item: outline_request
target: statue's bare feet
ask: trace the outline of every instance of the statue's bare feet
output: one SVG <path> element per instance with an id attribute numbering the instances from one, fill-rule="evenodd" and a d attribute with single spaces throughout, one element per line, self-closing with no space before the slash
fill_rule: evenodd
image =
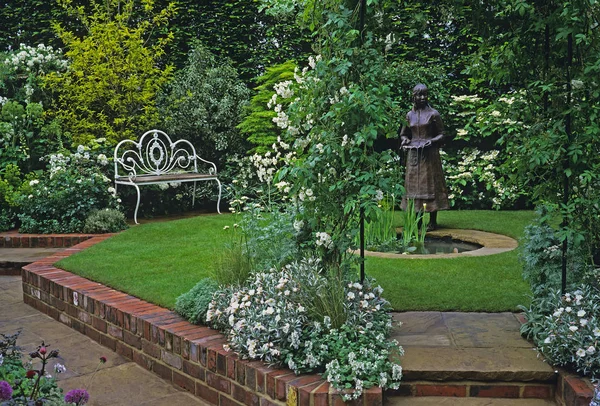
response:
<path id="1" fill-rule="evenodd" d="M 437 224 L 431 223 L 430 222 L 427 226 L 427 231 L 430 232 L 428 231 L 433 231 L 437 229 Z"/>

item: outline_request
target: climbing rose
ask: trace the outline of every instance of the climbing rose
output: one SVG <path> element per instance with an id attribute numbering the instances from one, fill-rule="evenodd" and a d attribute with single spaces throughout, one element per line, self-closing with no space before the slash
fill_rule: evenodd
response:
<path id="1" fill-rule="evenodd" d="M 6 400 L 10 400 L 12 397 L 13 390 L 9 383 L 5 381 L 0 381 L 0 400 L 2 401 Z"/>
<path id="2" fill-rule="evenodd" d="M 89 395 L 87 391 L 84 389 L 73 389 L 66 394 L 64 400 L 68 403 L 74 403 L 79 406 L 87 403 L 89 399 Z"/>

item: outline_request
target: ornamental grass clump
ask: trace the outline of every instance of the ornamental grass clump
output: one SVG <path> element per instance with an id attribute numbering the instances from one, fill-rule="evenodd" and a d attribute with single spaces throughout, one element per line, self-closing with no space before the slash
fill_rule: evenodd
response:
<path id="1" fill-rule="evenodd" d="M 530 308 L 524 309 L 528 321 L 520 328 L 523 334 L 534 341 L 538 349 L 548 360 L 551 364 L 568 367 L 585 376 L 589 376 L 593 379 L 599 379 L 600 363 L 600 293 L 594 288 L 583 284 L 578 290 L 563 295 L 558 291 L 554 291 L 547 296 L 534 299 Z"/>
<path id="2" fill-rule="evenodd" d="M 376 385 L 385 388 L 398 388 L 403 371 L 397 362 L 403 351 L 396 341 L 387 340 L 393 322 L 388 312 L 389 304 L 381 295 L 383 290 L 379 287 L 372 287 L 371 282 L 357 283 L 339 281 L 342 296 L 326 303 L 340 303 L 342 307 L 322 305 L 315 302 L 317 286 L 330 286 L 337 280 L 324 269 L 320 260 L 310 257 L 287 265 L 282 268 L 256 273 L 246 286 L 238 288 L 226 288 L 216 293 L 207 313 L 207 320 L 210 325 L 224 332 L 228 338 L 227 350 L 233 350 L 243 358 L 262 360 L 273 365 L 285 365 L 297 374 L 308 372 L 320 372 L 337 389 L 355 389 L 344 395 L 346 399 L 358 398 L 365 389 Z"/>

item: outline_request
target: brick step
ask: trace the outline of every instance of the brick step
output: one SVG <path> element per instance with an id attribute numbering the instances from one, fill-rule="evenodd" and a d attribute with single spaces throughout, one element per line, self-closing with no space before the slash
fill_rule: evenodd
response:
<path id="1" fill-rule="evenodd" d="M 4 261 L 0 261 L 0 275 L 5 276 L 16 276 L 21 275 L 21 268 L 24 266 L 29 264 L 31 262 L 24 262 Z"/>
<path id="2" fill-rule="evenodd" d="M 514 399 L 554 399 L 556 382 L 517 382 L 463 381 L 423 381 L 403 381 L 399 389 L 394 391 L 387 391 L 386 396 L 390 398 L 403 397 L 445 397 L 468 398 L 491 398 Z"/>
<path id="3" fill-rule="evenodd" d="M 552 400 L 538 399 L 508 399 L 486 398 L 468 398 L 446 397 L 438 397 L 429 396 L 425 397 L 393 397 L 384 399 L 384 406 L 436 406 L 440 405 L 447 406 L 557 406 L 556 402 Z"/>

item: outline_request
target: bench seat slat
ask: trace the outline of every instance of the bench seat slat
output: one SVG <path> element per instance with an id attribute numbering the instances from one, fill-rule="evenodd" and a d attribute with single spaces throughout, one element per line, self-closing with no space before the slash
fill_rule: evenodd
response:
<path id="1" fill-rule="evenodd" d="M 130 181 L 134 183 L 139 184 L 159 182 L 170 182 L 183 181 L 204 180 L 215 179 L 218 177 L 215 175 L 195 173 L 171 173 L 173 174 L 153 175 L 144 175 L 138 176 Z M 118 180 L 129 181 L 128 177 L 119 177 Z"/>

